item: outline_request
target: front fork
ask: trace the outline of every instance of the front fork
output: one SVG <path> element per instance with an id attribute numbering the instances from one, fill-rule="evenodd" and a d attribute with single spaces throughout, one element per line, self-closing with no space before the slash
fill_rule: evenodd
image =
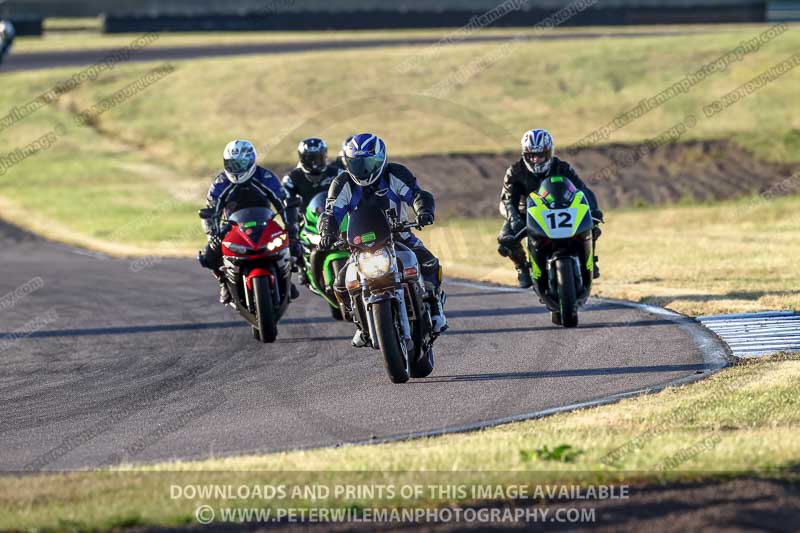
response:
<path id="1" fill-rule="evenodd" d="M 372 294 L 366 284 L 362 284 L 362 301 L 364 304 L 366 325 L 367 324 L 372 346 L 376 350 L 380 348 L 375 341 L 377 337 L 376 329 L 373 316 L 371 312 L 371 307 L 376 304 L 385 301 L 391 301 L 393 306 L 400 319 L 401 333 L 406 346 L 407 350 L 413 349 L 413 343 L 404 292 L 401 286 L 393 289 L 378 290 Z"/>
<path id="2" fill-rule="evenodd" d="M 538 296 L 551 307 L 556 306 L 553 302 L 557 301 L 557 295 L 555 278 L 556 274 L 553 261 L 558 257 L 557 253 L 542 250 L 536 247 L 529 237 L 527 245 L 528 256 L 531 267 L 531 272 L 534 283 L 534 288 Z M 572 254 L 575 259 L 575 271 L 579 277 L 579 291 L 588 294 L 591 288 L 594 253 L 593 239 L 588 235 L 582 239 L 583 250 L 580 258 Z"/>

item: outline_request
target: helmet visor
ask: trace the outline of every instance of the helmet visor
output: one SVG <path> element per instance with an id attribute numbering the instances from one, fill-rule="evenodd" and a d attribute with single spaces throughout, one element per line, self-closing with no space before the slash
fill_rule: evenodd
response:
<path id="1" fill-rule="evenodd" d="M 307 169 L 316 171 L 323 169 L 326 165 L 326 154 L 320 150 L 315 152 L 307 152 L 301 155 L 301 162 L 303 166 Z"/>
<path id="2" fill-rule="evenodd" d="M 538 151 L 530 151 L 523 154 L 524 160 L 533 165 L 536 164 L 540 164 L 544 163 L 551 158 L 552 152 L 550 149 L 545 149 Z"/>
<path id="3" fill-rule="evenodd" d="M 255 162 L 255 158 L 253 154 L 250 154 L 245 156 L 236 158 L 226 159 L 224 161 L 224 167 L 226 171 L 236 176 L 239 176 L 245 174 L 252 167 Z"/>
<path id="4" fill-rule="evenodd" d="M 360 182 L 368 182 L 373 180 L 381 169 L 385 161 L 385 157 L 381 155 L 350 157 L 345 154 L 345 166 L 347 170 L 353 177 Z"/>

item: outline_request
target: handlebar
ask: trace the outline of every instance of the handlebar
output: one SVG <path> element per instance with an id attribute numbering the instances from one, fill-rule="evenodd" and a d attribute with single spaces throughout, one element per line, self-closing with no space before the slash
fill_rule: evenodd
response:
<path id="1" fill-rule="evenodd" d="M 421 229 L 424 227 L 416 221 L 409 221 L 397 223 L 391 226 L 390 231 L 393 233 L 402 233 L 414 229 Z M 347 250 L 349 249 L 349 245 L 346 239 L 340 239 L 332 244 L 332 249 Z"/>
<path id="2" fill-rule="evenodd" d="M 417 220 L 411 221 L 401 222 L 394 224 L 391 228 L 392 233 L 402 233 L 408 231 L 412 229 L 417 229 L 421 230 L 423 227 Z"/>

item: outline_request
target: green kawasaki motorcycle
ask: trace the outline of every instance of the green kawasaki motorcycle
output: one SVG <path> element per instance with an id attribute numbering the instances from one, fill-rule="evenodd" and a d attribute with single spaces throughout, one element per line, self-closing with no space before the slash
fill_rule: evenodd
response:
<path id="1" fill-rule="evenodd" d="M 527 199 L 527 244 L 535 290 L 540 299 L 550 310 L 552 323 L 569 328 L 578 326 L 578 309 L 589 297 L 593 278 L 594 258 L 592 231 L 594 224 L 588 203 L 583 193 L 567 178 L 554 176 L 543 181 L 538 191 L 531 193 Z"/>
<path id="2" fill-rule="evenodd" d="M 334 249 L 330 250 L 319 250 L 320 236 L 318 227 L 319 219 L 324 211 L 326 202 L 326 193 L 321 192 L 314 196 L 306 209 L 304 223 L 300 233 L 300 240 L 302 245 L 305 266 L 302 274 L 308 279 L 308 288 L 327 302 L 330 308 L 331 316 L 337 320 L 344 320 L 343 312 L 336 299 L 333 289 L 333 285 L 337 273 L 346 264 L 350 254 L 346 251 Z M 340 227 L 340 232 L 347 232 L 348 217 L 345 217 Z"/>

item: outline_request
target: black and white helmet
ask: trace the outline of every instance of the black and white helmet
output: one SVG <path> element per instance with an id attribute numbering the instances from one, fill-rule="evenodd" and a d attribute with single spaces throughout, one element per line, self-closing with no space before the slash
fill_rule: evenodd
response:
<path id="1" fill-rule="evenodd" d="M 324 172 L 327 166 L 327 145 L 323 139 L 313 137 L 304 139 L 299 143 L 298 148 L 299 165 L 306 173 L 317 174 Z"/>
<path id="2" fill-rule="evenodd" d="M 244 140 L 234 140 L 227 144 L 223 152 L 224 172 L 229 180 L 233 183 L 243 183 L 252 177 L 256 169 L 256 162 L 257 156 L 255 148 L 251 142 Z"/>
<path id="3" fill-rule="evenodd" d="M 521 140 L 521 148 L 523 160 L 525 165 L 529 171 L 537 175 L 542 175 L 547 173 L 551 167 L 554 148 L 553 138 L 547 130 L 541 129 L 532 129 L 524 134 Z"/>

